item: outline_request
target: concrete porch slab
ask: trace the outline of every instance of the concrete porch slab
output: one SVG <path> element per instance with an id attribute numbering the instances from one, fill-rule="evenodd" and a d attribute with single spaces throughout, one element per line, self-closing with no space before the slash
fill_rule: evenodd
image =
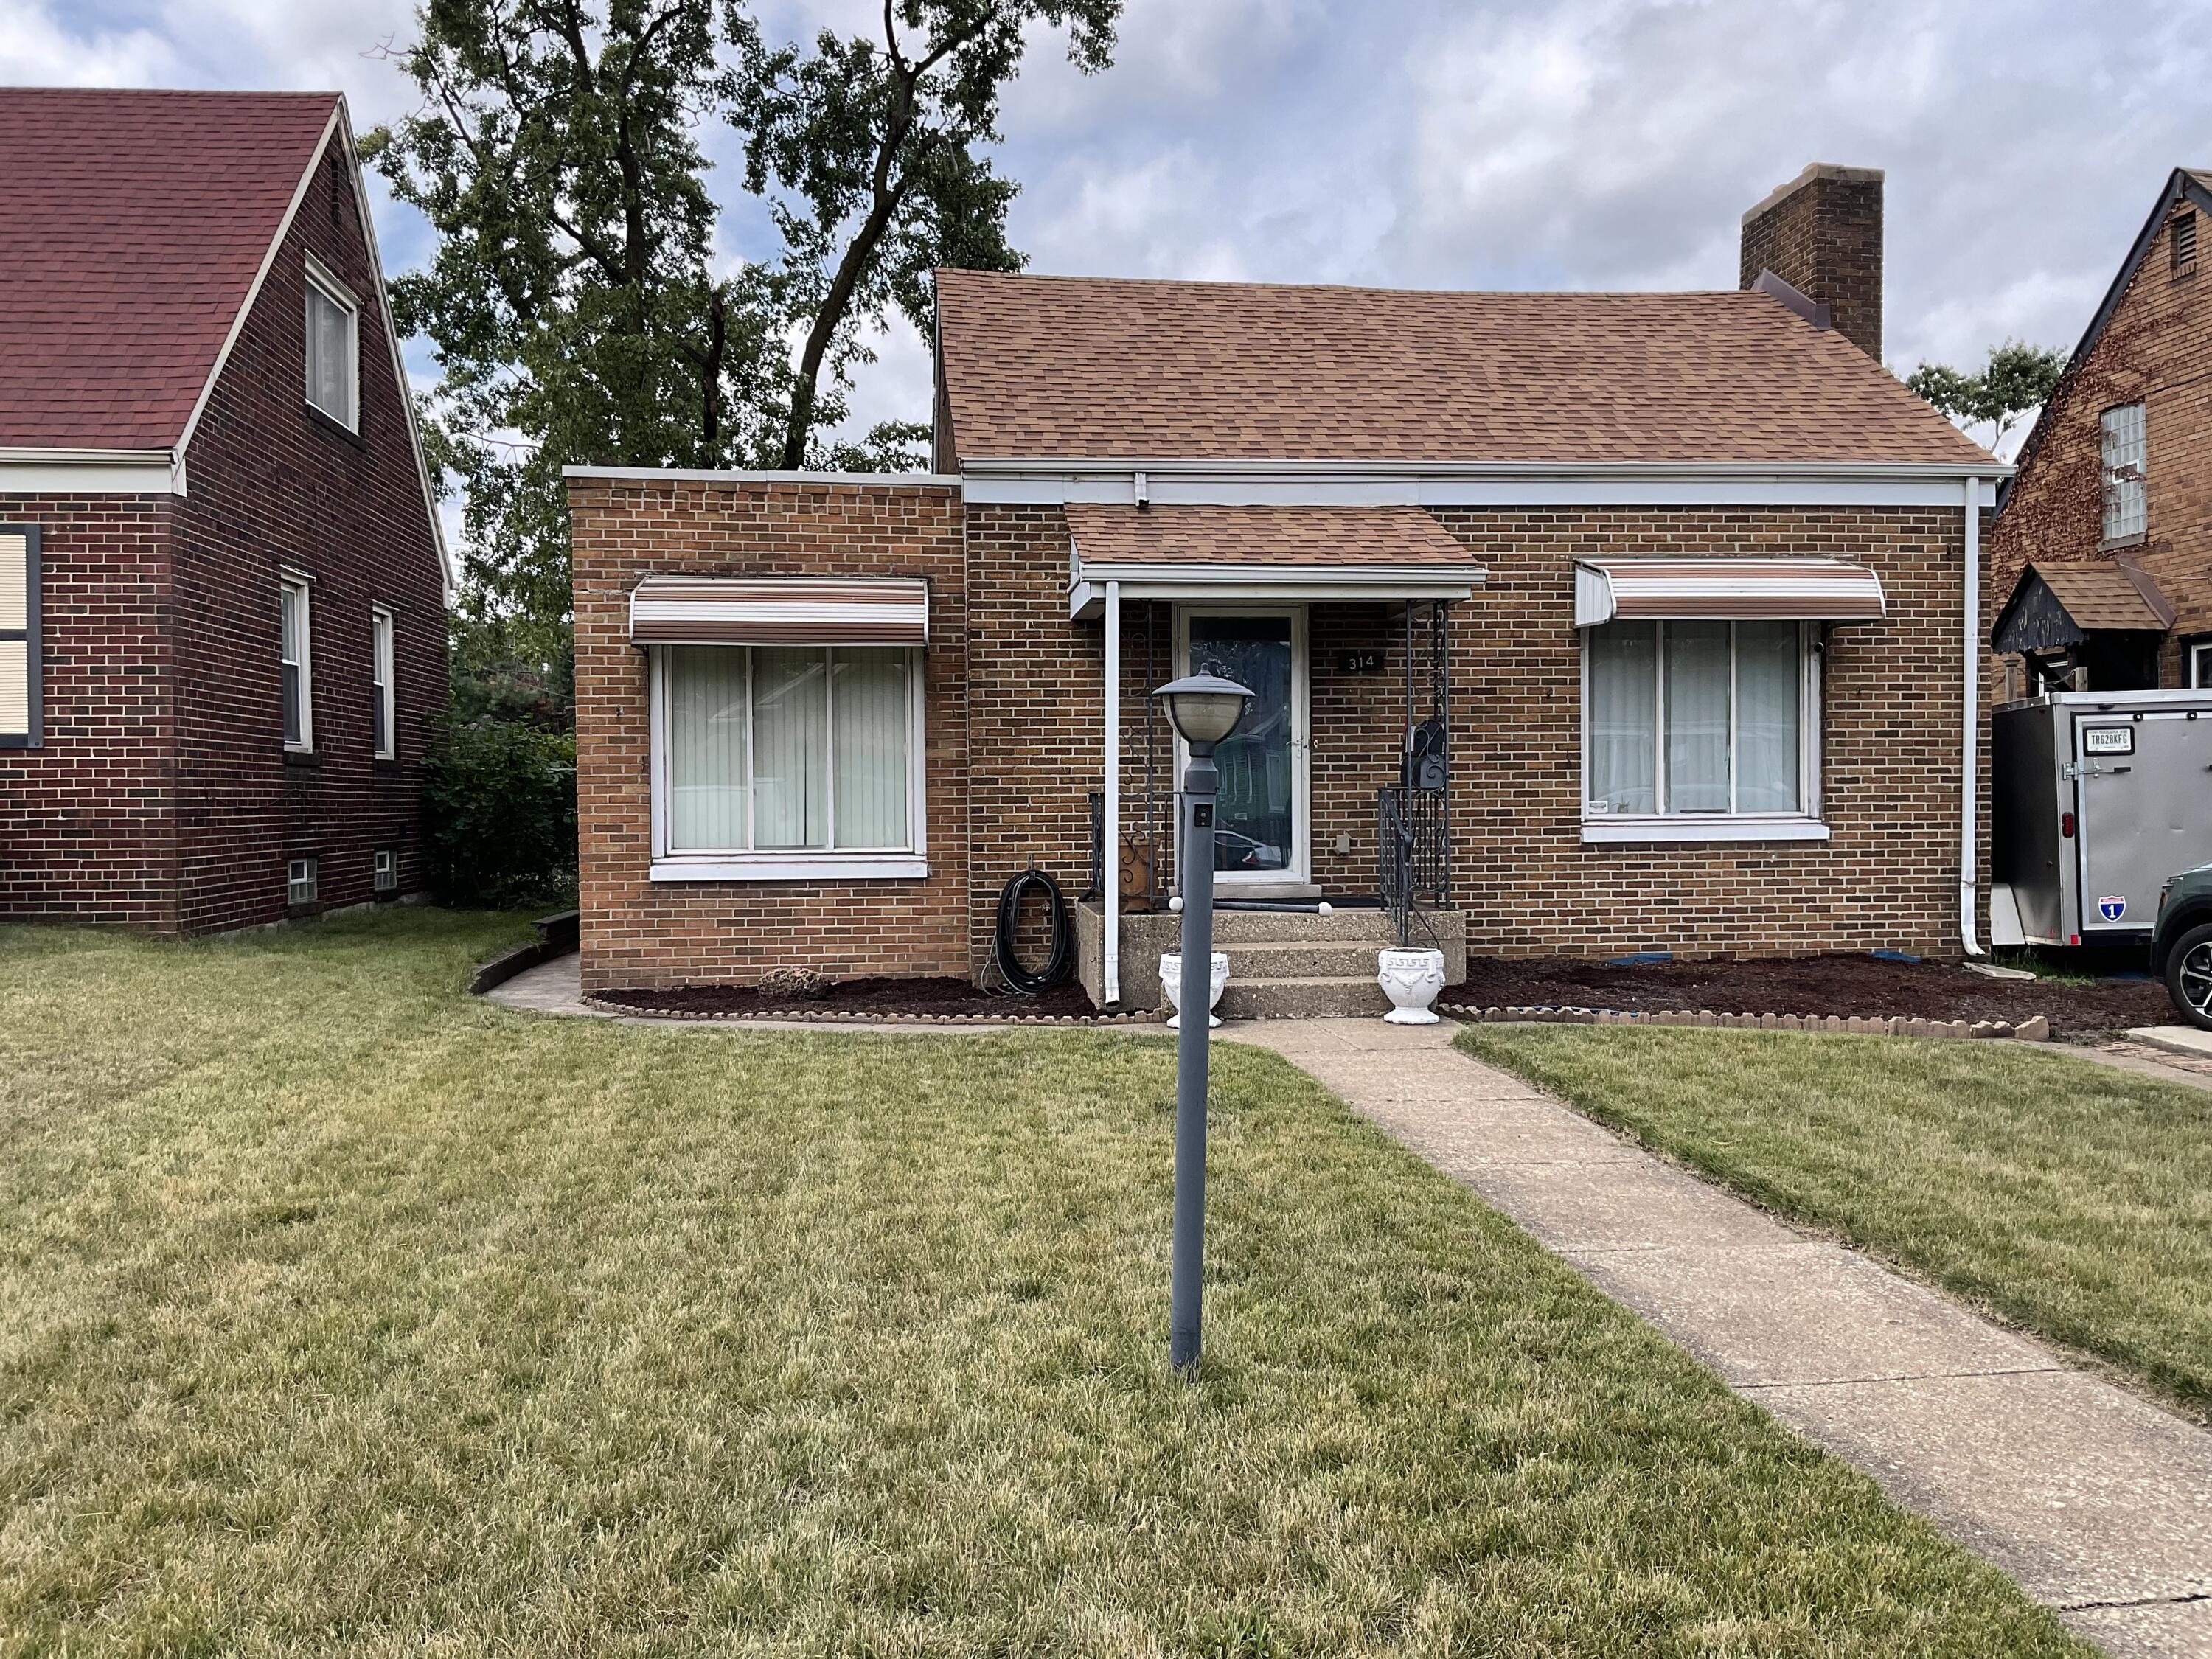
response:
<path id="1" fill-rule="evenodd" d="M 2124 1034 L 2129 1039 L 2166 1051 L 2199 1060 L 2212 1060 L 2212 1032 L 2181 1024 L 2130 1029 Z"/>

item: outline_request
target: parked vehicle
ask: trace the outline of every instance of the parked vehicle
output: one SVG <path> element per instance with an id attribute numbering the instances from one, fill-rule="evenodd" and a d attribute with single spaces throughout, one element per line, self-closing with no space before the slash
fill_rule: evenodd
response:
<path id="1" fill-rule="evenodd" d="M 2212 863 L 2168 878 L 2161 890 L 2152 945 L 2151 969 L 2164 979 L 2175 1007 L 2191 1024 L 2212 1030 Z"/>

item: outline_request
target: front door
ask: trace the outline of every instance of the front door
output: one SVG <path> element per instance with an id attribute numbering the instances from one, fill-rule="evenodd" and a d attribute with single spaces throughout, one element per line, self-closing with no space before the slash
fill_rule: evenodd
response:
<path id="1" fill-rule="evenodd" d="M 1306 884 L 1310 879 L 1307 745 L 1307 671 L 1304 612 L 1300 607 L 1260 611 L 1191 608 L 1178 613 L 1181 673 L 1215 673 L 1249 687 L 1255 697 L 1237 732 L 1215 753 L 1220 789 L 1217 805 L 1216 868 L 1224 884 Z"/>

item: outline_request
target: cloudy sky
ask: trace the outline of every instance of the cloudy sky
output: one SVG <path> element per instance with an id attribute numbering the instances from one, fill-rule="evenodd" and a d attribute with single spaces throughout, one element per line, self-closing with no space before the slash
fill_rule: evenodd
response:
<path id="1" fill-rule="evenodd" d="M 1900 372 L 1927 358 L 1967 360 L 2006 336 L 2070 348 L 2171 167 L 2212 162 L 2203 98 L 2212 1 L 1554 0 L 1128 0 L 1116 66 L 1096 78 L 1075 75 L 1043 37 L 1007 102 L 1001 168 L 1023 183 L 1012 235 L 1038 271 L 1492 288 L 1732 288 L 1741 210 L 1812 160 L 1887 169 L 1887 357 Z M 412 0 L 0 0 L 0 77 L 22 82 L 343 88 L 360 128 L 406 112 L 410 88 L 374 49 L 410 33 Z M 927 364 L 921 343 L 901 328 L 862 383 L 859 416 L 927 418 Z M 875 0 L 764 0 L 756 9 L 771 32 L 866 27 Z M 394 268 L 423 256 L 424 229 L 382 201 L 379 232 Z M 761 253 L 732 229 L 731 257 Z"/>

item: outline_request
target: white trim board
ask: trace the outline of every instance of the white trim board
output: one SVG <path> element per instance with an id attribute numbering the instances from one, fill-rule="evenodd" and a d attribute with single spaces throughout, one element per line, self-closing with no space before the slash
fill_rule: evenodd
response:
<path id="1" fill-rule="evenodd" d="M 186 493 L 185 469 L 180 453 L 168 450 L 145 451 L 42 449 L 24 447 L 0 449 L 0 494 L 107 495 L 166 494 L 181 495 Z"/>
<path id="2" fill-rule="evenodd" d="M 1138 472 L 1146 476 L 1147 499 L 1155 505 L 1473 507 L 1716 506 L 1960 507 L 1962 476 L 1948 471 L 1620 467 L 1438 468 L 1425 472 L 1390 467 L 1208 464 L 1208 470 L 1161 471 L 1153 467 L 1073 471 L 1063 464 L 1041 464 L 1036 471 L 972 471 L 965 476 L 963 495 L 968 502 L 984 505 L 1133 504 Z M 1994 507 L 1996 486 L 1984 483 L 1981 504 Z"/>
<path id="3" fill-rule="evenodd" d="M 922 486 L 959 489 L 964 481 L 959 475 L 817 471 L 771 471 L 579 465 L 564 465 L 561 473 L 564 479 L 619 482 L 679 482 L 741 484 L 769 483 L 825 486 Z"/>

